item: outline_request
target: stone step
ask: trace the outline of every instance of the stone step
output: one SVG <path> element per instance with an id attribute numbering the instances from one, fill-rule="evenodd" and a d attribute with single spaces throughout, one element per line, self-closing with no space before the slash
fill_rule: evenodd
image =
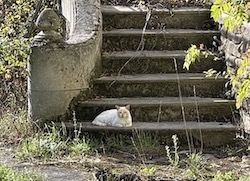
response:
<path id="1" fill-rule="evenodd" d="M 142 131 L 157 131 L 162 132 L 160 131 L 166 132 L 164 131 L 171 132 L 175 133 L 185 131 L 185 124 L 183 121 L 179 122 L 133 122 L 133 126 L 131 127 L 118 127 L 104 126 L 106 127 L 93 125 L 91 122 L 77 121 L 77 127 L 80 127 L 80 124 L 82 124 L 82 129 L 85 131 L 101 131 L 103 130 L 108 131 L 127 132 L 135 130 Z M 212 122 L 205 122 L 189 121 L 191 122 L 186 122 L 186 127 L 188 130 L 197 131 L 201 130 L 202 131 L 212 132 L 213 131 L 218 132 L 226 130 L 229 131 L 234 131 L 236 130 L 235 126 L 230 123 Z M 65 125 L 70 128 L 71 126 L 73 129 L 73 122 L 66 122 Z"/>
<path id="2" fill-rule="evenodd" d="M 95 90 L 97 95 L 101 95 L 107 97 L 177 97 L 179 96 L 177 76 L 176 74 L 139 74 L 135 75 L 107 76 L 99 78 L 95 80 Z M 222 77 L 207 77 L 202 73 L 181 73 L 178 74 L 180 85 L 182 95 L 187 97 L 194 96 L 194 87 L 195 85 L 196 95 L 200 97 L 222 97 L 225 92 L 225 84 L 228 80 Z"/>
<path id="3" fill-rule="evenodd" d="M 213 29 L 216 27 L 214 22 L 210 19 L 210 11 L 209 9 L 189 7 L 182 7 L 184 8 L 172 9 L 173 10 L 165 9 L 154 9 L 151 11 L 151 15 L 149 20 L 147 24 L 147 29 L 155 29 L 174 28 L 189 29 L 187 28 L 194 29 Z M 145 25 L 146 17 L 148 10 L 144 10 L 137 7 L 114 6 L 102 5 L 101 9 L 103 16 L 103 30 L 120 29 L 128 29 L 132 28 L 137 29 L 142 29 Z"/>
<path id="4" fill-rule="evenodd" d="M 146 30 L 143 34 L 143 40 L 142 37 L 142 30 L 138 29 L 116 29 L 118 30 L 104 31 L 103 34 L 103 51 L 110 51 L 133 50 L 137 50 L 139 45 L 141 45 L 139 50 L 187 50 L 192 43 L 198 45 L 202 43 L 208 47 L 212 47 L 214 36 L 219 36 L 219 31 L 211 30 L 207 30 L 181 29 L 176 29 L 154 30 Z"/>
<path id="5" fill-rule="evenodd" d="M 182 50 L 178 50 L 172 51 L 162 50 L 164 51 L 129 51 L 107 52 L 103 52 L 102 57 L 102 65 L 104 74 L 117 74 L 120 70 L 122 74 L 136 74 L 145 73 L 149 74 L 158 73 L 174 73 L 176 72 L 174 64 L 174 59 L 176 59 L 178 68 L 178 72 L 187 72 L 187 71 L 183 69 L 183 65 L 186 53 Z M 200 61 L 198 61 L 190 66 L 190 70 L 188 72 L 193 73 L 196 72 L 201 72 L 206 71 L 212 68 L 219 71 L 223 70 L 224 66 L 224 62 L 220 61 L 215 61 L 213 56 L 209 56 L 206 58 L 202 56 Z M 129 62 L 126 64 L 127 60 Z M 120 69 L 124 66 L 122 70 Z"/>
<path id="6" fill-rule="evenodd" d="M 159 121 L 163 122 L 168 121 L 183 121 L 180 99 L 179 97 L 142 97 L 140 98 L 98 98 L 90 100 L 84 101 L 79 101 L 75 109 L 77 118 L 81 120 L 92 120 L 100 113 L 105 110 L 114 108 L 114 105 L 124 105 L 131 104 L 131 112 L 133 119 L 139 122 L 155 122 Z M 235 108 L 235 103 L 233 100 L 229 100 L 218 98 L 211 98 L 189 97 L 182 97 L 182 100 L 185 111 L 185 119 L 188 121 L 197 121 L 197 106 L 198 104 L 199 119 L 203 122 L 215 121 L 224 122 L 230 121 L 232 118 L 232 113 Z"/>
<path id="7" fill-rule="evenodd" d="M 77 129 L 81 128 L 81 132 L 87 132 L 95 134 L 111 132 L 109 133 L 127 133 L 132 132 L 139 134 L 143 132 L 156 132 L 165 138 L 169 135 L 170 139 L 172 135 L 177 134 L 179 139 L 184 136 L 185 138 L 186 128 L 191 136 L 192 135 L 193 139 L 201 141 L 200 130 L 202 134 L 202 140 L 205 146 L 217 146 L 232 142 L 235 136 L 236 132 L 236 127 L 230 123 L 212 122 L 200 122 L 202 123 L 194 122 L 186 122 L 185 125 L 183 121 L 177 122 L 133 122 L 133 127 L 118 128 L 120 127 L 104 127 L 92 125 L 91 122 L 86 122 L 78 121 L 76 127 Z M 73 122 L 64 122 L 65 126 L 69 129 L 74 130 L 75 128 Z M 58 126 L 61 126 L 60 122 L 55 124 Z M 160 139 L 160 136 L 157 137 Z M 167 141 L 163 140 L 165 142 Z"/>

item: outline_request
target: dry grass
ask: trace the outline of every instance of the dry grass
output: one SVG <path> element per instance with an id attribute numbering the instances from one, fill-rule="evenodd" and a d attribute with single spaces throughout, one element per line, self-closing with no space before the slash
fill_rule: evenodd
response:
<path id="1" fill-rule="evenodd" d="M 28 117 L 27 111 L 23 110 L 20 111 L 16 113 L 13 113 L 8 111 L 3 114 L 0 118 L 0 139 L 5 141 L 9 143 L 17 143 L 23 138 L 27 136 L 32 134 L 33 132 L 32 124 Z"/>

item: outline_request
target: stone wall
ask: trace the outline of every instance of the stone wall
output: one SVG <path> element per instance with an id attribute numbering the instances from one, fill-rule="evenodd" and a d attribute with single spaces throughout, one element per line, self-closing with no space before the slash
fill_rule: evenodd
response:
<path id="1" fill-rule="evenodd" d="M 250 47 L 250 23 L 244 23 L 242 27 L 231 32 L 225 29 L 223 25 L 221 25 L 221 50 L 225 53 L 225 57 L 227 68 L 233 71 L 234 72 L 236 72 L 241 63 L 241 58 L 242 54 L 246 52 Z M 242 121 L 242 126 L 248 134 L 249 132 L 250 134 L 250 100 L 245 100 L 239 110 Z"/>
<path id="2" fill-rule="evenodd" d="M 66 114 L 73 99 L 88 90 L 91 85 L 91 80 L 100 73 L 102 34 L 101 14 L 99 6 L 100 2 L 97 0 L 66 0 L 62 2 L 62 14 L 64 15 L 68 29 L 67 34 L 67 39 L 60 42 L 49 43 L 40 45 L 35 43 L 32 48 L 32 52 L 28 66 L 29 74 L 28 80 L 29 106 L 29 113 L 33 121 L 40 120 L 50 120 L 62 115 Z"/>
<path id="3" fill-rule="evenodd" d="M 242 27 L 242 28 L 235 30 L 232 32 L 230 32 L 224 28 L 223 24 L 221 28 L 221 33 L 222 49 L 225 53 L 225 57 L 227 65 L 227 66 L 235 68 L 239 67 L 241 60 L 241 56 L 250 46 L 250 24 L 244 24 Z"/>

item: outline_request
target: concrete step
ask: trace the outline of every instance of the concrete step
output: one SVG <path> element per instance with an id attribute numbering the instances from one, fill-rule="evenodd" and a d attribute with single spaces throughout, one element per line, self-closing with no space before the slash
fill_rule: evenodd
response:
<path id="1" fill-rule="evenodd" d="M 177 59 L 178 72 L 188 72 L 183 69 L 183 65 L 186 53 L 181 50 L 170 51 L 164 50 L 162 51 L 129 51 L 107 52 L 103 52 L 102 57 L 103 74 L 117 74 L 124 65 L 126 65 L 121 72 L 123 74 L 136 74 L 145 73 L 149 74 L 158 73 L 174 73 L 176 72 L 173 59 Z M 201 57 L 200 63 L 198 61 L 190 66 L 189 73 L 200 72 L 206 71 L 212 68 L 219 71 L 224 69 L 224 62 L 220 61 L 215 61 L 213 56 L 206 57 Z M 129 61 L 127 64 L 125 63 Z"/>
<path id="2" fill-rule="evenodd" d="M 136 75 L 106 76 L 99 78 L 95 80 L 95 90 L 97 95 L 101 95 L 107 97 L 172 97 L 177 97 L 179 96 L 177 76 L 176 74 L 138 74 Z M 178 74 L 180 85 L 182 95 L 187 97 L 194 96 L 194 87 L 195 85 L 196 95 L 200 97 L 223 97 L 225 91 L 225 84 L 227 81 L 227 79 L 220 77 L 207 77 L 202 73 L 181 73 Z"/>
<path id="3" fill-rule="evenodd" d="M 179 97 L 145 97 L 143 98 L 98 98 L 90 100 L 84 101 L 79 101 L 75 109 L 77 118 L 81 120 L 92 120 L 100 113 L 105 110 L 109 109 L 114 108 L 114 105 L 124 105 L 131 104 L 131 112 L 133 119 L 139 122 L 155 122 L 159 121 L 163 122 L 168 121 L 183 121 L 182 111 Z M 233 100 L 229 100 L 217 98 L 183 97 L 182 100 L 185 111 L 185 117 L 187 121 L 195 121 L 198 119 L 197 113 L 197 109 L 196 102 L 198 106 L 199 118 L 202 122 L 216 121 L 223 122 L 231 121 L 232 117 L 232 112 L 235 107 Z"/>
<path id="4" fill-rule="evenodd" d="M 185 29 L 176 29 L 154 30 L 146 30 L 143 34 L 143 41 L 142 38 L 142 30 L 138 29 L 116 29 L 118 30 L 104 31 L 103 34 L 103 51 L 110 51 L 133 50 L 137 50 L 140 43 L 144 45 L 140 48 L 143 50 L 187 50 L 192 43 L 198 45 L 202 43 L 209 47 L 212 47 L 213 37 L 215 36 L 219 36 L 219 31 L 211 30 L 202 31 L 204 30 Z"/>
<path id="5" fill-rule="evenodd" d="M 147 29 L 155 29 L 174 28 L 189 29 L 187 28 L 196 29 L 212 29 L 216 27 L 212 20 L 210 18 L 210 13 L 209 9 L 189 7 L 182 7 L 184 8 L 172 9 L 173 10 L 165 9 L 156 9 L 152 10 L 150 18 L 147 25 Z M 144 27 L 148 10 L 144 10 L 137 7 L 114 6 L 102 5 L 101 9 L 103 16 L 103 26 L 104 30 L 119 29 L 128 29 L 132 28 L 137 29 L 141 29 Z"/>
<path id="6" fill-rule="evenodd" d="M 197 140 L 201 141 L 200 131 L 202 134 L 202 140 L 205 146 L 217 146 L 232 142 L 235 136 L 236 132 L 236 127 L 230 123 L 212 122 L 200 122 L 202 123 L 194 122 L 187 122 L 185 125 L 183 121 L 177 122 L 133 122 L 133 126 L 131 127 L 120 128 L 116 127 L 104 127 L 92 125 L 91 122 L 87 122 L 77 121 L 77 128 L 78 130 L 81 126 L 82 132 L 89 132 L 94 134 L 98 134 L 102 132 L 105 133 L 109 132 L 112 133 L 128 133 L 133 132 L 131 133 L 139 134 L 143 132 L 156 132 L 161 135 L 165 139 L 167 135 L 170 139 L 172 135 L 177 134 L 179 139 L 182 137 L 185 137 L 186 129 L 187 129 L 193 140 Z M 67 128 L 73 130 L 74 128 L 73 121 L 64 123 Z M 58 126 L 61 126 L 61 123 L 57 123 Z M 167 140 L 162 140 L 165 142 Z M 157 137 L 160 139 L 160 136 Z"/>

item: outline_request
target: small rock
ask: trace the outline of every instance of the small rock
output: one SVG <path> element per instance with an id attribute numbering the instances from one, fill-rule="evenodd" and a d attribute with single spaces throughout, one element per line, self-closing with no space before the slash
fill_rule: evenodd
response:
<path id="1" fill-rule="evenodd" d="M 242 159 L 241 163 L 245 164 L 250 165 L 250 156 L 248 156 L 244 155 L 243 157 L 242 155 Z"/>
<path id="2" fill-rule="evenodd" d="M 204 153 L 203 158 L 205 161 L 210 160 L 217 160 L 218 158 L 211 154 L 205 154 Z"/>
<path id="3" fill-rule="evenodd" d="M 234 156 L 227 159 L 230 161 L 235 162 L 241 162 L 241 158 L 238 156 Z"/>

